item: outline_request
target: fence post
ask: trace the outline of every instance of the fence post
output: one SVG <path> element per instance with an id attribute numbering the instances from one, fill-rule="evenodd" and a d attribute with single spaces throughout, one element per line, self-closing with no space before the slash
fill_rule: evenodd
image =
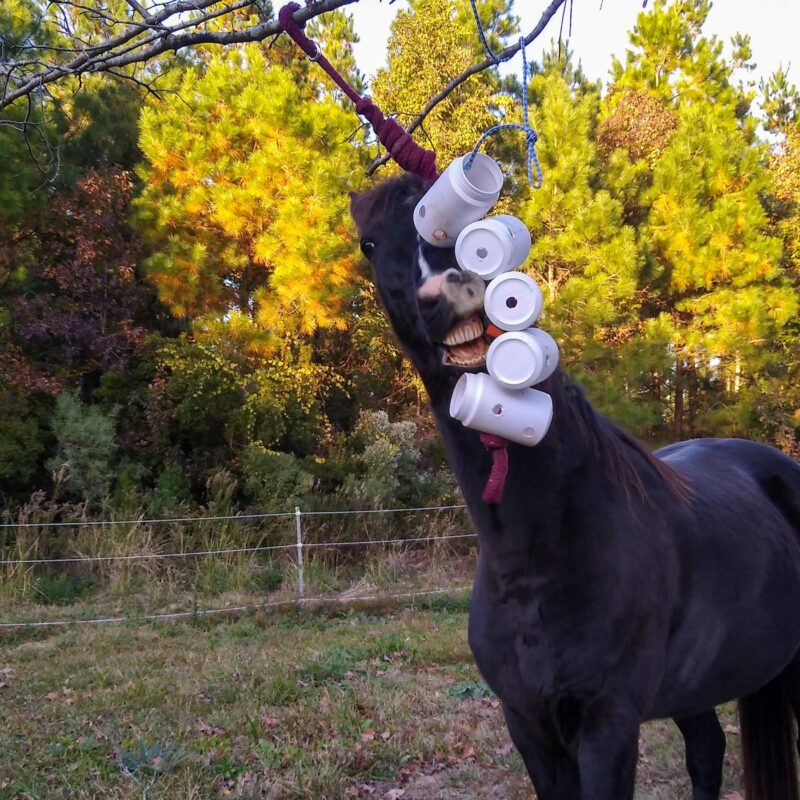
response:
<path id="1" fill-rule="evenodd" d="M 302 546 L 303 548 L 302 537 L 301 512 L 300 507 L 295 507 L 296 529 L 298 584 L 298 596 L 302 599 L 304 595 L 304 574 Z"/>

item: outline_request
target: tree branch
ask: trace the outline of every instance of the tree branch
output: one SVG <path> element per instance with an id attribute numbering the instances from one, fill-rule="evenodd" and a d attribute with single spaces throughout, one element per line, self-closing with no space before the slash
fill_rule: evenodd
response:
<path id="1" fill-rule="evenodd" d="M 489 68 L 496 65 L 498 61 L 505 61 L 514 56 L 520 49 L 520 42 L 508 47 L 496 54 L 497 61 L 488 57 L 478 63 L 473 65 L 450 81 L 440 92 L 430 99 L 406 129 L 408 133 L 413 133 L 422 123 L 432 110 L 458 87 L 472 76 Z M 524 40 L 526 46 L 533 42 L 544 30 L 550 20 L 567 0 L 552 0 L 536 25 Z M 381 166 L 391 160 L 391 155 L 387 153 L 373 161 L 367 171 L 367 175 L 372 175 Z"/>
<path id="2" fill-rule="evenodd" d="M 203 44 L 226 45 L 260 41 L 281 33 L 282 29 L 277 18 L 238 30 L 216 31 L 201 30 L 201 26 L 220 15 L 219 0 L 174 0 L 160 5 L 160 11 L 151 13 L 140 22 L 127 19 L 108 19 L 112 24 L 126 26 L 119 34 L 80 49 L 74 57 L 62 64 L 51 64 L 39 70 L 21 70 L 22 74 L 14 76 L 14 72 L 20 70 L 20 62 L 9 60 L 0 61 L 0 73 L 6 84 L 0 102 L 0 112 L 19 99 L 33 94 L 47 85 L 65 77 L 73 77 L 93 72 L 101 72 L 137 63 L 144 63 L 166 52 Z M 354 0 L 319 0 L 300 9 L 295 15 L 296 22 L 302 24 L 315 17 L 358 1 Z M 248 0 L 223 5 L 223 13 L 232 13 L 238 9 L 252 7 L 258 14 L 262 13 L 257 0 Z M 201 12 L 199 17 L 187 21 L 184 15 L 191 12 Z M 57 5 L 79 5 L 68 0 L 58 0 Z M 177 16 L 172 28 L 166 23 Z M 146 33 L 140 41 L 136 39 Z"/>

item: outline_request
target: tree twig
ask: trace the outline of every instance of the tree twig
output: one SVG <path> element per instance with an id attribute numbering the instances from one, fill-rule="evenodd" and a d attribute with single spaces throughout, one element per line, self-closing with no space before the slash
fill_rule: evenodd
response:
<path id="1" fill-rule="evenodd" d="M 150 15 L 139 22 L 126 19 L 106 18 L 107 22 L 125 27 L 120 33 L 92 44 L 87 43 L 73 58 L 62 64 L 53 64 L 32 73 L 28 69 L 14 77 L 14 72 L 19 70 L 19 62 L 8 60 L 0 63 L 0 78 L 5 78 L 6 86 L 0 101 L 0 111 L 21 98 L 35 93 L 49 84 L 66 77 L 73 77 L 93 72 L 102 72 L 137 63 L 144 63 L 164 53 L 202 44 L 226 45 L 260 41 L 280 33 L 282 29 L 277 18 L 237 30 L 201 30 L 205 22 L 220 16 L 219 0 L 173 0 L 166 3 L 154 5 Z M 294 15 L 297 22 L 302 24 L 315 17 L 359 1 L 355 0 L 320 0 L 303 7 Z M 256 0 L 233 2 L 224 7 L 224 13 L 232 13 L 236 10 L 248 7 L 261 14 L 261 10 Z M 68 0 L 60 0 L 55 4 L 63 11 L 62 5 L 78 7 L 79 3 Z M 197 18 L 187 21 L 185 15 L 192 12 L 200 13 Z M 176 23 L 171 27 L 167 24 L 171 18 Z M 98 16 L 107 13 L 97 8 Z"/>
<path id="2" fill-rule="evenodd" d="M 453 78 L 440 92 L 430 99 L 419 113 L 406 129 L 408 133 L 413 133 L 422 123 L 432 110 L 457 88 L 472 76 L 496 65 L 496 60 L 487 57 L 482 61 L 471 66 L 459 75 Z M 567 0 L 552 0 L 531 32 L 525 37 L 524 42 L 526 46 L 535 40 L 543 31 L 550 20 Z M 496 54 L 498 60 L 503 61 L 508 60 L 520 50 L 520 43 L 518 42 Z M 372 175 L 381 166 L 391 160 L 391 155 L 387 153 L 373 161 L 367 171 L 367 175 Z"/>

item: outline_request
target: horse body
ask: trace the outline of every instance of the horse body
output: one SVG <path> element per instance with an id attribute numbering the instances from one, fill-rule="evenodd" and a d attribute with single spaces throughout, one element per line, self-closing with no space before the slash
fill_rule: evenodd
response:
<path id="1" fill-rule="evenodd" d="M 748 800 L 799 800 L 792 752 L 790 707 L 800 716 L 800 466 L 771 447 L 735 440 L 697 440 L 663 448 L 656 459 L 595 411 L 560 372 L 538 387 L 554 397 L 554 421 L 545 439 L 535 449 L 509 444 L 509 475 L 501 504 L 489 506 L 480 498 L 492 462 L 476 434 L 449 417 L 449 400 L 459 372 L 442 363 L 442 334 L 453 321 L 452 294 L 436 294 L 456 265 L 449 251 L 424 251 L 424 275 L 410 212 L 424 188 L 411 179 L 399 179 L 354 200 L 353 211 L 373 266 L 377 286 L 397 335 L 425 383 L 450 462 L 461 487 L 481 543 L 470 610 L 469 642 L 481 673 L 502 702 L 510 734 L 524 760 L 540 800 L 631 800 L 634 791 L 639 725 L 647 719 L 673 717 L 684 735 L 694 800 L 717 800 L 720 791 L 724 737 L 713 709 L 718 703 L 745 697 L 742 720 Z M 437 291 L 419 291 L 434 272 Z"/>
<path id="2" fill-rule="evenodd" d="M 682 570 L 679 597 L 666 653 L 665 677 L 652 716 L 673 716 L 747 695 L 776 677 L 792 660 L 800 657 L 800 530 L 797 525 L 796 503 L 800 500 L 800 466 L 775 449 L 742 440 L 699 440 L 667 447 L 658 454 L 687 477 L 695 488 L 685 526 L 676 525 L 671 535 Z"/>

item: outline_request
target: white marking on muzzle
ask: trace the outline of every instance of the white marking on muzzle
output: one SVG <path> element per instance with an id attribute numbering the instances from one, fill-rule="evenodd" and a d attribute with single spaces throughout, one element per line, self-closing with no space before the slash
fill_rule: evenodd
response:
<path id="1" fill-rule="evenodd" d="M 433 274 L 422 282 L 418 290 L 418 296 L 422 299 L 434 299 L 442 293 L 442 289 L 447 277 L 451 272 L 458 273 L 460 270 L 453 269 L 449 269 L 442 273 Z"/>

